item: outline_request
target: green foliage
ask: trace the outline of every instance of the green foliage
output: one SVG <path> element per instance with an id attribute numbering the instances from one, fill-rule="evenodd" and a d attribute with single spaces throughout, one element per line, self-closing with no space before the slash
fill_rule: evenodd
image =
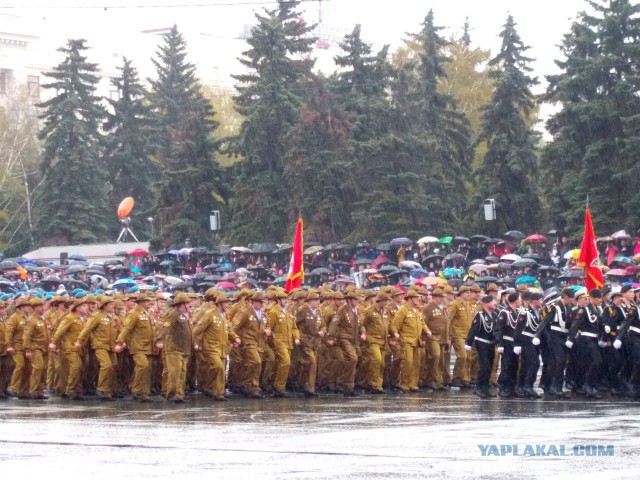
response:
<path id="1" fill-rule="evenodd" d="M 42 244 L 90 243 L 105 240 L 108 222 L 112 216 L 107 208 L 106 178 L 104 165 L 100 160 L 102 145 L 100 126 L 106 113 L 94 91 L 99 80 L 96 64 L 87 62 L 85 40 L 69 40 L 66 46 L 57 50 L 65 55 L 64 60 L 51 71 L 43 74 L 52 81 L 42 86 L 57 92 L 54 97 L 40 105 L 45 110 L 42 115 L 43 125 L 39 136 L 44 142 L 41 168 L 44 178 L 42 197 L 36 207 L 37 221 L 35 233 Z"/>
<path id="2" fill-rule="evenodd" d="M 156 219 L 161 223 L 165 244 L 182 244 L 188 237 L 193 245 L 205 245 L 211 243 L 212 237 L 209 227 L 209 211 L 221 208 L 228 194 L 223 170 L 214 159 L 220 143 L 212 135 L 218 124 L 213 118 L 214 113 L 210 103 L 204 96 L 194 73 L 195 67 L 186 60 L 186 42 L 174 25 L 158 50 L 154 63 L 158 78 L 150 80 L 151 88 L 149 95 L 152 128 L 151 147 L 156 161 L 161 171 L 157 186 Z"/>
<path id="3" fill-rule="evenodd" d="M 495 90 L 483 113 L 482 126 L 479 139 L 487 144 L 487 151 L 474 173 L 475 193 L 473 205 L 480 206 L 485 198 L 496 199 L 497 220 L 496 231 L 504 231 L 518 228 L 537 229 L 540 208 L 538 186 L 539 165 L 536 155 L 537 133 L 526 123 L 535 105 L 531 87 L 537 84 L 537 80 L 529 76 L 531 59 L 524 55 L 528 48 L 519 37 L 513 17 L 509 15 L 501 33 L 502 43 L 500 51 L 489 63 L 491 77 L 495 85 Z M 482 223 L 478 214 L 477 223 Z"/>
<path id="4" fill-rule="evenodd" d="M 115 209 L 122 199 L 131 196 L 136 202 L 131 225 L 133 233 L 145 231 L 149 228 L 146 218 L 155 201 L 155 195 L 153 179 L 158 177 L 158 167 L 150 159 L 148 142 L 149 134 L 149 109 L 144 100 L 145 92 L 138 79 L 137 71 L 130 61 L 123 57 L 123 65 L 119 67 L 120 75 L 112 80 L 112 84 L 117 90 L 119 94 L 117 99 L 108 99 L 111 108 L 104 126 L 107 135 L 105 141 L 106 146 L 105 159 L 111 189 L 108 200 L 113 213 L 111 217 L 115 217 Z"/>

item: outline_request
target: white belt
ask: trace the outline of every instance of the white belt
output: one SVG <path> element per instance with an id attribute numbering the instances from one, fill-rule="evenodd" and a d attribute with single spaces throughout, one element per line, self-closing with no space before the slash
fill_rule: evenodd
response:
<path id="1" fill-rule="evenodd" d="M 512 341 L 513 343 L 514 339 L 514 338 L 510 336 L 506 336 L 506 335 L 502 337 L 504 341 L 505 340 Z"/>
<path id="2" fill-rule="evenodd" d="M 640 334 L 640 328 L 632 326 L 631 327 L 630 325 L 629 330 Z"/>
<path id="3" fill-rule="evenodd" d="M 568 329 L 557 326 L 551 326 L 550 329 L 558 332 L 565 333 L 565 334 L 569 333 Z"/>
<path id="4" fill-rule="evenodd" d="M 475 341 L 478 341 L 484 343 L 489 344 L 493 343 L 489 340 L 485 340 L 487 339 L 480 338 L 476 336 L 475 339 Z"/>
<path id="5" fill-rule="evenodd" d="M 581 332 L 580 335 L 581 336 L 589 337 L 594 338 L 598 338 L 598 334 L 589 332 Z"/>
<path id="6" fill-rule="evenodd" d="M 522 334 L 526 336 L 533 337 L 531 338 L 535 337 L 535 334 L 529 332 L 523 331 Z"/>

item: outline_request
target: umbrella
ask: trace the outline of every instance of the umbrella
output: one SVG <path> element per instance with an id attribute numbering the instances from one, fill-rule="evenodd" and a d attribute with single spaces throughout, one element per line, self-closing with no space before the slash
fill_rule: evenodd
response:
<path id="1" fill-rule="evenodd" d="M 127 286 L 135 285 L 136 281 L 130 278 L 124 278 L 116 281 L 113 284 L 114 287 Z"/>
<path id="2" fill-rule="evenodd" d="M 515 280 L 516 285 L 525 284 L 523 283 L 528 283 L 532 284 L 536 282 L 536 278 L 535 278 L 531 276 L 522 276 Z"/>
<path id="3" fill-rule="evenodd" d="M 216 287 L 220 288 L 231 289 L 235 288 L 236 286 L 236 285 L 230 282 L 225 281 L 221 281 L 216 284 Z"/>
<path id="4" fill-rule="evenodd" d="M 385 265 L 381 267 L 377 270 L 381 273 L 384 273 L 388 275 L 388 274 L 392 272 L 394 273 L 399 272 L 399 269 L 394 265 Z"/>
<path id="5" fill-rule="evenodd" d="M 340 276 L 332 283 L 337 283 L 354 284 L 355 282 L 356 281 L 352 278 L 347 276 Z"/>
<path id="6" fill-rule="evenodd" d="M 129 252 L 129 256 L 136 257 L 142 257 L 148 255 L 149 253 L 148 251 L 140 248 L 137 248 Z"/>
<path id="7" fill-rule="evenodd" d="M 582 270 L 580 269 L 572 269 L 557 278 L 561 279 L 582 278 L 584 275 Z"/>
<path id="8" fill-rule="evenodd" d="M 513 239 L 517 241 L 520 241 L 525 238 L 525 234 L 520 231 L 514 230 L 512 231 L 508 231 L 502 235 L 504 236 L 502 237 L 507 237 L 511 239 Z"/>
<path id="9" fill-rule="evenodd" d="M 625 269 L 612 269 L 605 273 L 607 274 L 604 275 L 611 276 L 629 276 L 633 274 L 629 272 Z"/>
<path id="10" fill-rule="evenodd" d="M 262 242 L 264 243 L 259 243 L 251 245 L 251 252 L 261 254 L 266 253 L 270 253 L 277 250 L 278 248 L 276 244 L 268 242 Z"/>
<path id="11" fill-rule="evenodd" d="M 460 259 L 465 259 L 465 256 L 459 253 L 453 253 L 448 255 L 443 259 L 446 260 L 446 261 Z"/>
<path id="12" fill-rule="evenodd" d="M 486 260 L 482 259 L 475 259 L 470 262 L 471 265 L 482 264 L 486 264 Z"/>
<path id="13" fill-rule="evenodd" d="M 580 249 L 574 249 L 567 252 L 563 255 L 563 258 L 567 260 L 570 259 L 578 259 L 580 253 Z"/>
<path id="14" fill-rule="evenodd" d="M 496 283 L 501 284 L 509 284 L 513 282 L 513 279 L 510 277 L 503 277 L 496 281 Z"/>
<path id="15" fill-rule="evenodd" d="M 427 285 L 434 286 L 432 285 L 445 284 L 448 283 L 443 279 L 439 277 L 423 277 L 416 282 L 416 284 Z"/>
<path id="16" fill-rule="evenodd" d="M 202 268 L 206 270 L 211 269 L 215 269 L 220 266 L 216 264 L 210 264 L 205 266 Z"/>
<path id="17" fill-rule="evenodd" d="M 521 255 L 521 258 L 524 259 L 529 259 L 540 260 L 543 258 L 542 255 L 539 254 L 534 252 L 535 253 L 528 253 Z"/>
<path id="18" fill-rule="evenodd" d="M 318 275 L 327 274 L 327 275 L 332 273 L 329 269 L 325 268 L 316 268 L 309 273 L 313 275 Z"/>
<path id="19" fill-rule="evenodd" d="M 619 230 L 611 235 L 612 238 L 615 239 L 629 239 L 630 237 L 630 235 L 624 230 Z"/>
<path id="20" fill-rule="evenodd" d="M 515 254 L 506 254 L 501 257 L 500 260 L 505 261 L 511 261 L 513 262 L 521 260 L 521 257 Z"/>
<path id="21" fill-rule="evenodd" d="M 397 248 L 403 246 L 407 246 L 412 245 L 413 242 L 409 239 L 405 237 L 400 237 L 391 240 L 390 245 L 389 243 L 390 248 Z"/>
<path id="22" fill-rule="evenodd" d="M 122 260 L 118 259 L 107 259 L 109 260 L 105 260 L 102 264 L 104 266 L 114 265 L 118 264 L 122 264 Z"/>
<path id="23" fill-rule="evenodd" d="M 438 241 L 439 244 L 449 244 L 452 242 L 453 238 L 450 236 L 447 236 L 440 238 Z"/>
<path id="24" fill-rule="evenodd" d="M 40 268 L 32 264 L 26 264 L 21 267 L 28 272 L 40 272 Z"/>
<path id="25" fill-rule="evenodd" d="M 438 259 L 442 260 L 444 257 L 443 255 L 437 254 L 433 254 L 431 255 L 430 255 L 423 260 L 423 264 L 427 264 L 434 260 Z"/>
<path id="26" fill-rule="evenodd" d="M 458 269 L 451 268 L 447 268 L 442 272 L 445 277 L 450 277 L 456 275 L 461 276 L 462 274 L 462 270 Z"/>
<path id="27" fill-rule="evenodd" d="M 538 270 L 542 272 L 543 271 L 547 271 L 558 272 L 559 270 L 557 267 L 553 266 L 540 266 Z"/>
<path id="28" fill-rule="evenodd" d="M 433 236 L 424 236 L 417 241 L 418 244 L 425 244 L 436 243 L 438 242 L 438 238 Z"/>
<path id="29" fill-rule="evenodd" d="M 474 264 L 469 267 L 469 271 L 471 271 L 479 275 L 483 272 L 488 270 L 489 269 L 487 265 L 479 264 Z"/>
<path id="30" fill-rule="evenodd" d="M 174 285 L 179 283 L 182 282 L 182 279 L 178 278 L 179 277 L 168 276 L 164 278 L 164 280 L 165 282 L 171 285 Z"/>
<path id="31" fill-rule="evenodd" d="M 44 277 L 41 281 L 40 279 L 40 283 L 60 283 L 63 281 L 62 280 L 59 276 L 53 275 L 49 275 L 51 276 Z"/>
<path id="32" fill-rule="evenodd" d="M 355 261 L 356 266 L 357 265 L 363 265 L 372 264 L 374 259 L 360 258 Z"/>
<path id="33" fill-rule="evenodd" d="M 619 257 L 615 257 L 612 262 L 622 263 L 623 264 L 629 264 L 629 265 L 633 264 L 633 262 L 630 258 L 622 256 L 617 256 Z"/>
<path id="34" fill-rule="evenodd" d="M 513 268 L 519 268 L 532 267 L 537 265 L 537 262 L 533 259 L 526 258 L 522 258 L 522 259 L 512 263 L 511 266 Z"/>
<path id="35" fill-rule="evenodd" d="M 390 250 L 390 243 L 385 243 L 387 242 L 378 244 L 376 248 L 381 251 L 386 251 Z"/>
<path id="36" fill-rule="evenodd" d="M 5 260 L 1 262 L 0 263 L 0 270 L 7 270 L 16 269 L 20 266 L 15 262 L 10 260 Z"/>
<path id="37" fill-rule="evenodd" d="M 128 271 L 129 269 L 130 268 L 123 265 L 117 265 L 110 268 L 110 271 Z"/>
<path id="38" fill-rule="evenodd" d="M 374 268 L 367 268 L 362 271 L 362 273 L 369 274 L 377 274 L 378 272 L 378 270 Z"/>
<path id="39" fill-rule="evenodd" d="M 243 253 L 249 253 L 253 252 L 249 248 L 240 246 L 234 246 L 236 247 L 232 247 L 231 250 L 236 252 Z"/>
<path id="40" fill-rule="evenodd" d="M 414 261 L 408 260 L 406 260 L 401 263 L 401 267 L 402 267 L 410 269 L 422 269 L 422 265 L 419 263 Z"/>
<path id="41" fill-rule="evenodd" d="M 485 260 L 490 263 L 496 263 L 500 260 L 498 257 L 494 256 L 489 256 L 485 257 Z"/>
<path id="42" fill-rule="evenodd" d="M 492 276 L 482 276 L 475 279 L 475 281 L 479 283 L 497 282 L 499 279 L 498 277 Z"/>
<path id="43" fill-rule="evenodd" d="M 605 236 L 607 237 L 601 237 L 597 238 L 596 242 L 608 242 L 613 240 L 613 238 L 609 236 Z"/>
<path id="44" fill-rule="evenodd" d="M 83 265 L 79 265 L 75 264 L 77 265 L 71 265 L 66 271 L 66 273 L 71 274 L 75 273 L 87 271 L 85 270 L 89 269 L 85 266 Z"/>
<path id="45" fill-rule="evenodd" d="M 286 283 L 287 279 L 288 281 L 288 277 L 287 275 L 283 275 L 275 278 L 272 283 L 274 284 L 279 283 Z"/>
<path id="46" fill-rule="evenodd" d="M 160 266 L 169 266 L 175 264 L 175 261 L 174 261 L 170 259 L 166 259 L 159 263 Z"/>
<path id="47" fill-rule="evenodd" d="M 305 249 L 304 252 L 305 255 L 311 255 L 322 251 L 325 249 L 321 246 L 317 245 L 318 246 L 312 246 Z"/>
<path id="48" fill-rule="evenodd" d="M 426 276 L 430 272 L 428 272 L 422 268 L 418 268 L 410 270 L 409 275 L 413 278 L 420 278 Z"/>
<path id="49" fill-rule="evenodd" d="M 119 251 L 115 253 L 114 252 L 114 256 L 124 256 L 124 257 L 128 256 L 128 252 L 124 251 Z"/>
<path id="50" fill-rule="evenodd" d="M 459 243 L 467 243 L 471 240 L 469 238 L 462 236 L 455 236 L 453 239 L 454 242 Z"/>
<path id="51" fill-rule="evenodd" d="M 539 243 L 544 242 L 546 241 L 546 237 L 541 234 L 537 233 L 535 234 L 530 235 L 524 239 L 526 240 L 524 241 L 531 243 Z"/>
<path id="52" fill-rule="evenodd" d="M 188 281 L 184 281 L 173 285 L 172 286 L 174 290 L 185 290 L 193 286 L 193 283 Z"/>
<path id="53" fill-rule="evenodd" d="M 88 260 L 84 256 L 76 254 L 73 254 L 68 257 L 69 260 L 74 260 L 78 261 L 87 262 Z"/>
<path id="54" fill-rule="evenodd" d="M 471 242 L 483 242 L 489 239 L 489 237 L 479 234 L 478 234 L 471 236 L 470 239 Z"/>
<path id="55" fill-rule="evenodd" d="M 490 238 L 486 240 L 482 243 L 489 244 L 497 244 L 504 243 L 504 240 L 497 238 Z"/>

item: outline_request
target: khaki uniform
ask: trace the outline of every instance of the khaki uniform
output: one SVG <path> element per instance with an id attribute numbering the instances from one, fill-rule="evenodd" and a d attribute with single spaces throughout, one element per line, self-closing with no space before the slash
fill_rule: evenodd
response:
<path id="1" fill-rule="evenodd" d="M 165 367 L 167 371 L 167 399 L 173 399 L 180 400 L 184 399 L 185 393 L 187 369 L 188 362 L 192 351 L 192 331 L 189 317 L 186 312 L 182 312 L 176 307 L 169 307 L 162 315 L 160 319 L 156 340 L 163 342 L 164 357 L 166 361 Z"/>
<path id="2" fill-rule="evenodd" d="M 323 341 L 318 348 L 318 365 L 317 382 L 320 387 L 332 389 L 336 387 L 336 378 L 338 373 L 337 366 L 342 359 L 342 354 L 340 349 L 336 346 L 329 346 Z M 323 304 L 319 308 L 320 314 L 324 323 L 328 329 L 337 310 L 336 305 L 331 301 Z"/>
<path id="3" fill-rule="evenodd" d="M 338 374 L 336 378 L 337 385 L 346 391 L 351 391 L 354 389 L 355 371 L 357 360 L 356 348 L 358 328 L 358 323 L 357 310 L 355 311 L 348 305 L 344 303 L 336 312 L 328 328 L 328 337 L 335 340 L 335 345 L 341 353 L 341 359 L 337 361 Z"/>
<path id="4" fill-rule="evenodd" d="M 365 310 L 362 318 L 361 333 L 366 335 L 366 339 L 362 345 L 363 365 L 365 372 L 365 382 L 368 386 L 381 391 L 383 387 L 383 377 L 385 361 L 385 351 L 388 345 L 389 321 L 384 309 L 380 309 L 374 304 Z"/>
<path id="5" fill-rule="evenodd" d="M 239 350 L 242 352 L 241 369 L 239 373 L 241 383 L 245 393 L 250 393 L 257 396 L 260 392 L 260 377 L 265 347 L 265 333 L 266 323 L 262 311 L 257 312 L 250 306 L 248 305 L 237 313 L 233 321 L 233 331 L 241 340 L 241 346 Z"/>
<path id="6" fill-rule="evenodd" d="M 10 382 L 9 391 L 22 395 L 28 394 L 30 374 L 30 365 L 25 361 L 23 343 L 24 332 L 28 318 L 21 311 L 17 310 L 7 320 L 5 326 L 5 349 L 12 348 L 16 351 L 12 356 L 14 367 Z"/>
<path id="7" fill-rule="evenodd" d="M 458 381 L 464 384 L 469 383 L 470 379 L 469 370 L 468 356 L 464 346 L 471 323 L 473 318 L 471 306 L 459 297 L 450 304 L 450 332 L 452 347 L 456 355 L 456 359 L 453 372 L 452 381 Z"/>
<path id="8" fill-rule="evenodd" d="M 48 352 L 47 371 L 47 375 L 46 384 L 48 389 L 52 391 L 57 390 L 59 394 L 63 389 L 58 389 L 61 365 L 60 352 Z M 46 322 L 50 338 L 53 336 L 62 318 L 66 314 L 55 308 L 50 308 L 45 314 L 45 322 Z"/>
<path id="9" fill-rule="evenodd" d="M 294 341 L 300 339 L 298 329 L 295 320 L 289 314 L 276 304 L 273 304 L 266 312 L 266 325 L 271 331 L 269 342 L 273 350 L 275 358 L 273 387 L 278 391 L 284 391 L 285 389 L 291 363 L 291 351 L 295 345 Z"/>
<path id="10" fill-rule="evenodd" d="M 5 338 L 6 331 L 5 322 L 5 317 L 0 317 L 0 398 L 4 398 L 8 383 L 10 375 L 11 357 L 6 353 Z"/>
<path id="11" fill-rule="evenodd" d="M 385 362 L 384 383 L 394 387 L 400 387 L 400 375 L 402 356 L 400 344 L 394 339 L 390 339 L 388 351 L 385 356 Z M 391 301 L 385 308 L 385 315 L 390 321 L 394 318 L 401 305 L 399 302 Z"/>
<path id="12" fill-rule="evenodd" d="M 47 357 L 49 341 L 49 332 L 44 318 L 32 313 L 28 318 L 24 333 L 23 341 L 23 345 L 25 353 L 31 353 L 31 358 L 29 361 L 31 368 L 31 372 L 29 386 L 29 394 L 33 396 L 38 396 L 43 395 L 46 378 L 46 373 Z"/>
<path id="13" fill-rule="evenodd" d="M 225 389 L 225 362 L 227 354 L 230 350 L 229 341 L 233 341 L 237 338 L 230 326 L 217 307 L 211 306 L 198 315 L 193 331 L 193 342 L 201 347 L 196 357 L 203 377 L 202 391 L 217 398 L 223 398 Z"/>
<path id="14" fill-rule="evenodd" d="M 418 385 L 420 364 L 420 350 L 423 346 L 422 335 L 426 335 L 429 331 L 422 318 L 420 311 L 416 308 L 412 307 L 409 303 L 405 303 L 397 312 L 391 323 L 390 330 L 393 335 L 399 334 L 399 341 L 402 356 L 400 388 L 403 390 L 414 391 L 418 389 Z"/>
<path id="15" fill-rule="evenodd" d="M 319 334 L 319 331 L 326 335 L 326 325 L 318 310 L 314 311 L 307 305 L 303 304 L 296 312 L 296 323 L 300 337 L 300 352 L 301 374 L 303 388 L 311 393 L 315 393 L 317 370 L 317 354 L 322 338 Z"/>
<path id="16" fill-rule="evenodd" d="M 68 371 L 68 376 L 65 388 L 65 394 L 74 396 L 82 394 L 81 387 L 83 359 L 81 352 L 75 349 L 75 344 L 84 326 L 83 318 L 74 311 L 64 317 L 51 340 L 51 342 L 57 345 L 59 344 L 64 356 L 64 363 Z"/>
<path id="17" fill-rule="evenodd" d="M 89 341 L 91 348 L 94 351 L 99 365 L 99 370 L 97 386 L 96 390 L 103 393 L 107 396 L 111 396 L 114 388 L 114 375 L 116 367 L 116 356 L 113 350 L 116 342 L 116 326 L 114 316 L 108 314 L 103 310 L 98 310 L 88 321 L 84 326 L 78 338 L 78 342 L 84 346 Z"/>
<path id="18" fill-rule="evenodd" d="M 143 399 L 147 398 L 150 392 L 150 382 L 151 380 L 149 358 L 152 353 L 155 337 L 152 322 L 149 314 L 141 306 L 136 306 L 125 318 L 123 327 L 116 340 L 118 344 L 126 343 L 129 353 L 134 365 L 130 388 L 131 392 Z"/>
<path id="19" fill-rule="evenodd" d="M 234 348 L 229 353 L 229 363 L 227 383 L 232 391 L 240 387 L 242 383 L 241 373 L 242 371 L 242 348 Z M 232 326 L 235 316 L 244 308 L 249 306 L 244 300 L 240 300 L 229 307 L 226 313 L 226 319 L 230 326 Z"/>
<path id="20" fill-rule="evenodd" d="M 445 363 L 448 357 L 445 354 L 448 349 L 450 340 L 449 335 L 449 320 L 445 308 L 432 301 L 426 305 L 422 312 L 423 317 L 427 326 L 432 333 L 431 337 L 426 340 L 426 348 L 425 383 L 438 388 L 443 387 L 445 370 L 448 370 L 448 364 Z"/>

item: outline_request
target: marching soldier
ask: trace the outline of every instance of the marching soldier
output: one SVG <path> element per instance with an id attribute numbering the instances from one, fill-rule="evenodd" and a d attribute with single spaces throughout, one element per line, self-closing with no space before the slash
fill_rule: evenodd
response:
<path id="1" fill-rule="evenodd" d="M 0 399 L 4 399 L 7 398 L 6 391 L 8 382 L 10 375 L 10 366 L 11 359 L 6 352 L 5 343 L 6 328 L 5 327 L 6 303 L 2 300 L 0 300 Z"/>
<path id="2" fill-rule="evenodd" d="M 444 362 L 446 357 L 445 352 L 450 344 L 449 333 L 449 320 L 445 311 L 444 298 L 444 291 L 437 286 L 432 293 L 432 301 L 425 306 L 422 313 L 426 324 L 433 335 L 426 341 L 427 365 L 427 387 L 433 390 L 447 389 L 450 387 L 444 385 L 444 371 L 449 368 Z"/>
<path id="3" fill-rule="evenodd" d="M 469 387 L 470 382 L 468 357 L 470 356 L 464 347 L 473 316 L 472 315 L 472 308 L 469 302 L 471 294 L 469 287 L 464 285 L 459 288 L 459 297 L 450 304 L 450 332 L 451 344 L 456 356 L 453 372 L 451 386 L 456 387 L 465 388 Z"/>
<path id="4" fill-rule="evenodd" d="M 383 386 L 383 379 L 385 355 L 389 333 L 389 320 L 386 316 L 385 311 L 385 306 L 391 299 L 389 295 L 383 292 L 379 292 L 375 298 L 374 304 L 369 306 L 365 311 L 362 318 L 361 332 L 363 343 L 362 349 L 366 367 L 366 371 L 365 376 L 366 384 L 370 392 L 378 394 L 384 393 Z"/>
<path id="5" fill-rule="evenodd" d="M 317 354 L 320 343 L 326 333 L 326 326 L 319 310 L 320 296 L 316 293 L 309 293 L 304 304 L 296 311 L 296 322 L 300 336 L 300 361 L 303 368 L 301 369 L 302 387 L 306 397 L 316 397 Z"/>
<path id="6" fill-rule="evenodd" d="M 420 350 L 423 346 L 422 336 L 431 337 L 431 333 L 424 321 L 419 310 L 420 302 L 420 294 L 414 291 L 409 291 L 406 295 L 406 301 L 397 312 L 391 322 L 390 333 L 399 343 L 402 355 L 400 391 L 404 393 L 419 391 L 418 385 L 420 362 Z"/>
<path id="7" fill-rule="evenodd" d="M 501 355 L 501 364 L 500 373 L 498 380 L 500 397 L 507 398 L 515 396 L 515 388 L 517 381 L 519 355 L 514 351 L 516 330 L 521 302 L 520 296 L 517 291 L 513 290 L 507 296 L 506 301 L 506 307 L 499 312 L 496 323 L 495 338 L 498 346 L 497 350 Z"/>
<path id="8" fill-rule="evenodd" d="M 41 298 L 34 297 L 30 299 L 29 304 L 33 309 L 29 317 L 25 328 L 23 342 L 25 357 L 29 363 L 31 372 L 30 376 L 29 391 L 29 398 L 35 400 L 44 400 L 48 398 L 44 395 L 44 391 L 46 376 L 47 355 L 49 342 L 49 334 L 44 317 L 45 303 Z"/>
<path id="9" fill-rule="evenodd" d="M 602 314 L 603 330 L 599 344 L 603 357 L 603 361 L 605 372 L 605 382 L 613 395 L 620 395 L 624 393 L 619 375 L 623 364 L 621 352 L 612 346 L 617 337 L 620 328 L 626 319 L 627 313 L 626 309 L 623 304 L 622 291 L 611 293 L 612 303 L 603 308 Z M 628 285 L 622 288 L 632 288 Z"/>
<path id="10" fill-rule="evenodd" d="M 529 307 L 521 310 L 518 319 L 518 324 L 516 328 L 514 353 L 521 355 L 521 366 L 524 378 L 523 383 L 524 393 L 526 397 L 536 399 L 541 398 L 539 394 L 534 390 L 533 386 L 540 366 L 539 337 L 541 334 L 540 327 L 542 320 L 540 313 L 542 305 L 542 294 L 538 292 L 531 292 L 529 296 Z"/>
<path id="11" fill-rule="evenodd" d="M 489 382 L 495 351 L 494 331 L 496 322 L 494 313 L 497 305 L 495 300 L 491 295 L 487 295 L 481 298 L 482 308 L 474 316 L 465 344 L 465 350 L 470 352 L 475 344 L 479 366 L 478 371 L 475 390 L 475 394 L 481 398 L 493 397 L 496 395 L 489 391 Z"/>
<path id="12" fill-rule="evenodd" d="M 29 389 L 30 370 L 30 366 L 26 361 L 24 354 L 23 342 L 24 332 L 31 309 L 28 298 L 20 297 L 15 304 L 16 311 L 10 316 L 5 325 L 5 345 L 6 351 L 13 359 L 14 367 L 7 395 L 14 397 L 18 397 L 27 398 Z"/>
<path id="13" fill-rule="evenodd" d="M 358 329 L 358 321 L 357 304 L 358 296 L 355 291 L 351 291 L 344 294 L 346 303 L 339 307 L 334 316 L 328 329 L 328 338 L 327 343 L 330 348 L 335 345 L 340 353 L 337 367 L 338 373 L 336 379 L 337 387 L 342 391 L 345 396 L 354 397 L 359 395 L 354 391 L 355 371 L 357 360 L 356 348 Z"/>
<path id="14" fill-rule="evenodd" d="M 130 387 L 134 400 L 145 402 L 148 401 L 151 386 L 150 359 L 155 341 L 155 336 L 151 316 L 149 310 L 154 299 L 152 295 L 142 293 L 134 300 L 137 305 L 125 317 L 124 324 L 116 340 L 114 350 L 117 354 L 127 348 L 134 367 Z"/>
<path id="15" fill-rule="evenodd" d="M 637 306 L 632 299 L 635 294 L 632 290 L 625 290 L 623 294 L 627 303 L 626 317 L 623 323 L 619 328 L 617 338 L 612 344 L 616 350 L 624 349 L 627 357 L 625 367 L 623 370 L 623 378 L 627 383 L 630 395 L 636 399 L 640 398 L 640 313 Z"/>

